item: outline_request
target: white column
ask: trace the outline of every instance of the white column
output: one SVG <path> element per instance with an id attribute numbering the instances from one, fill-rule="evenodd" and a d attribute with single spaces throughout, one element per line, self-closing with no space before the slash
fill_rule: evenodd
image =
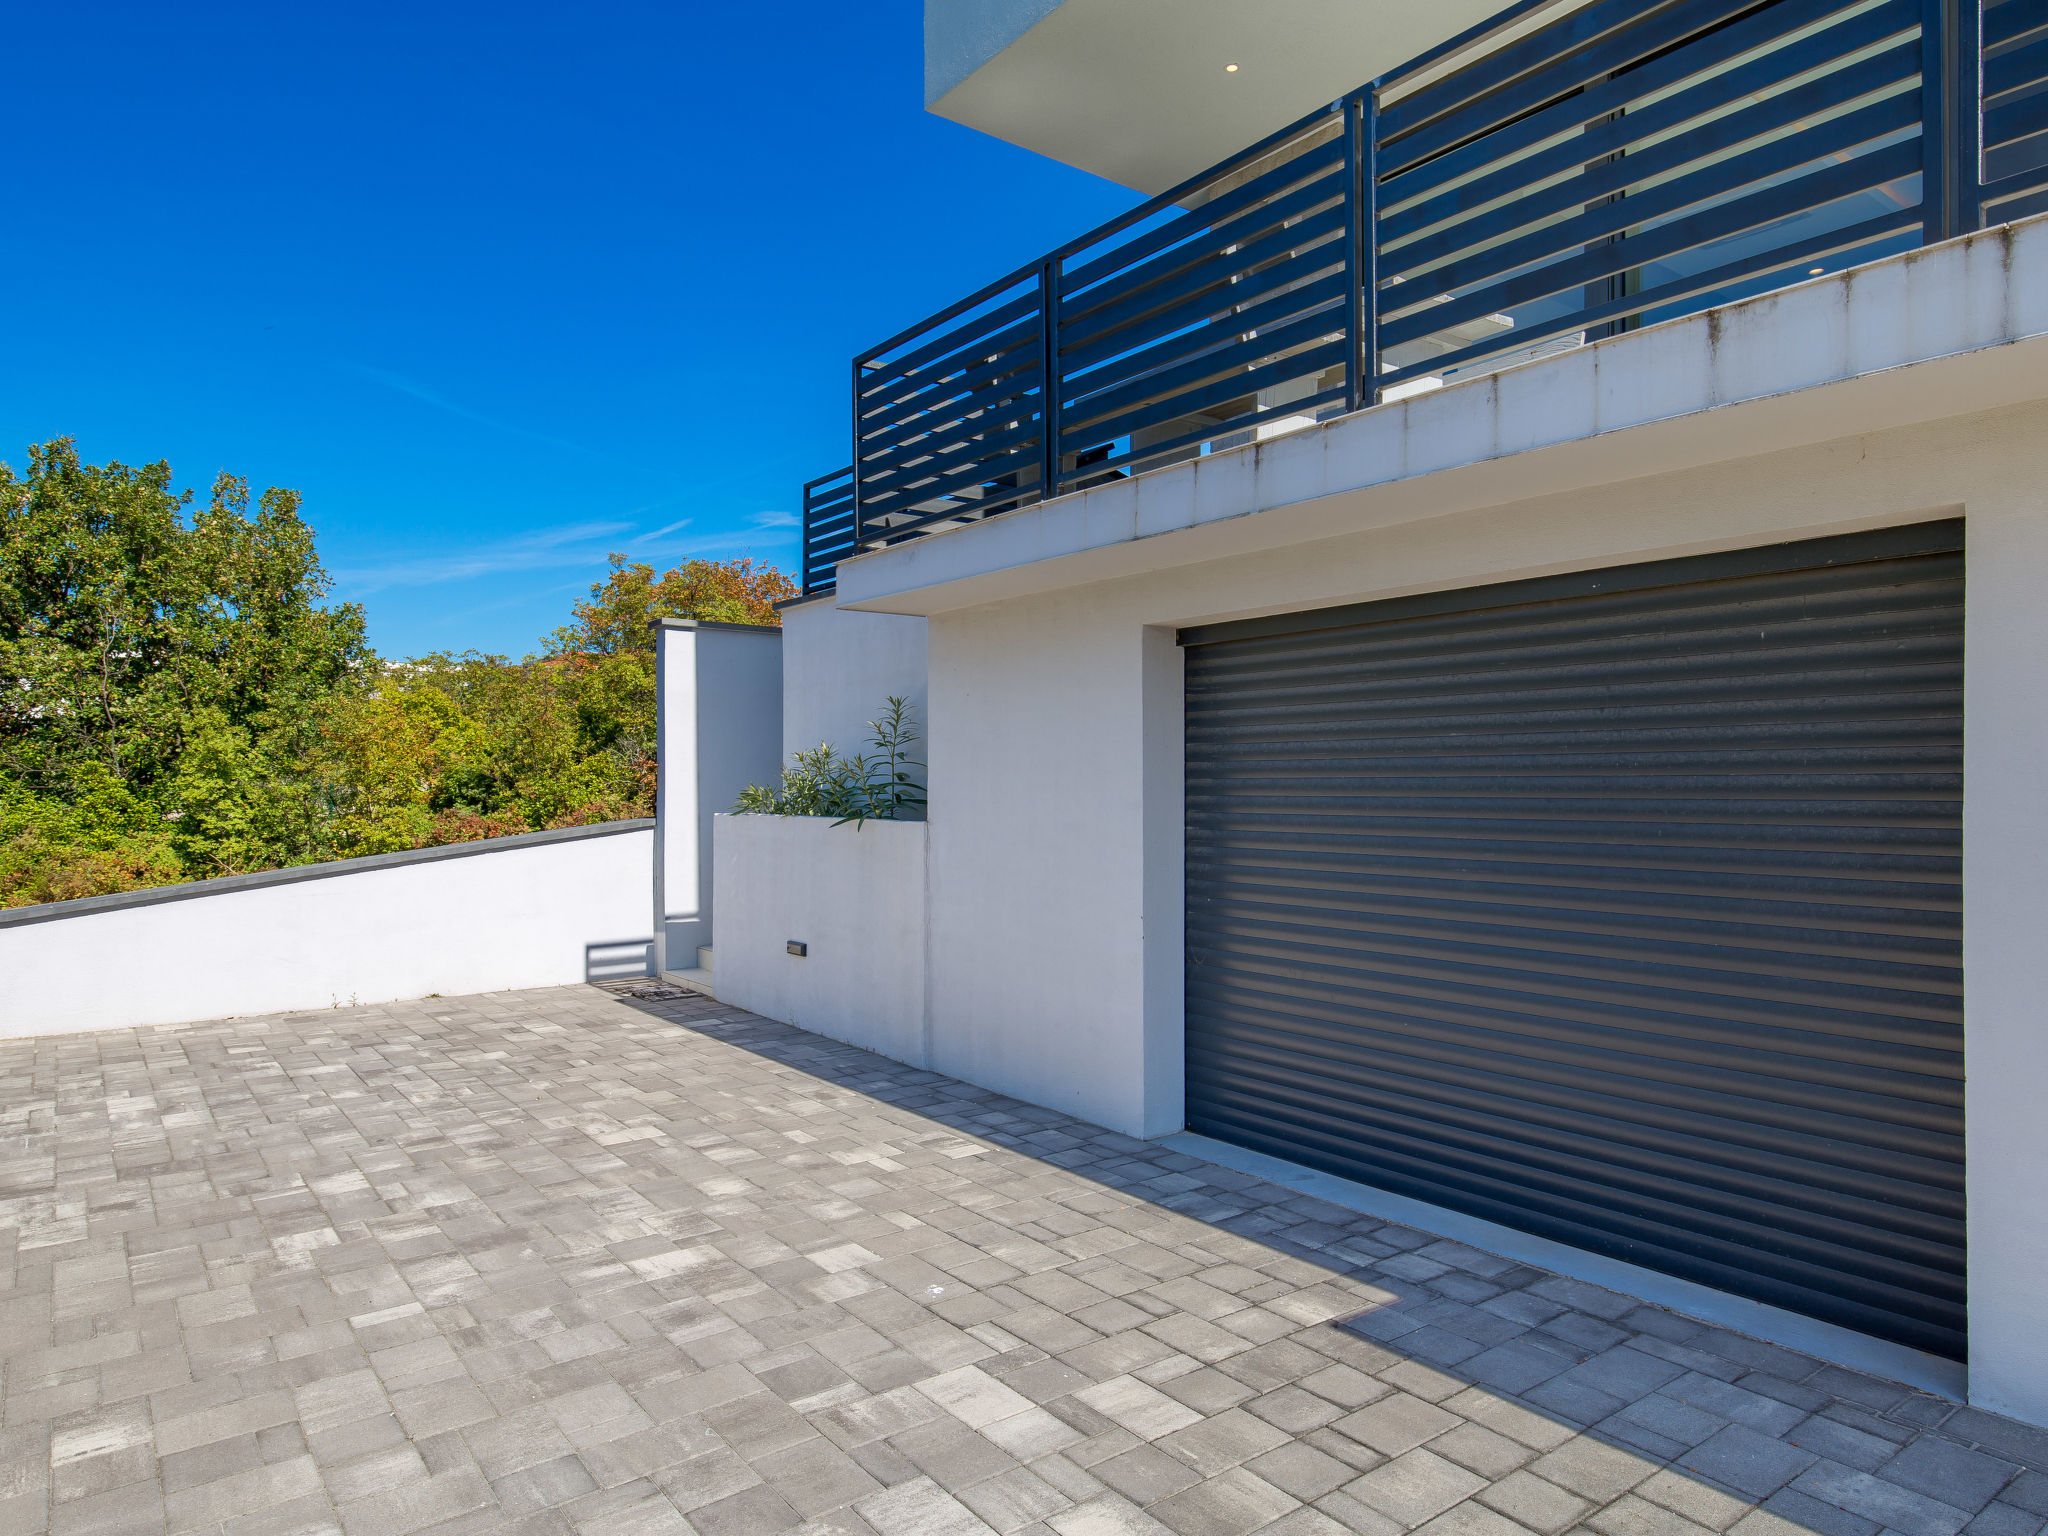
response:
<path id="1" fill-rule="evenodd" d="M 1185 1129 L 1185 657 L 1173 627 L 1147 626 L 1141 637 L 1143 860 L 1144 1025 L 1142 1135 L 1155 1138 Z"/>
<path id="2" fill-rule="evenodd" d="M 713 945 L 712 816 L 729 809 L 748 783 L 775 783 L 781 766 L 781 630 L 772 628 L 662 619 L 656 626 L 658 764 L 656 851 L 653 895 L 657 971 L 694 969 L 696 948 Z"/>
<path id="3" fill-rule="evenodd" d="M 2048 1425 L 2048 1117 L 2048 485 L 2020 484 L 1966 510 L 1964 900 L 1965 1028 L 1970 1397 L 1977 1406 Z"/>

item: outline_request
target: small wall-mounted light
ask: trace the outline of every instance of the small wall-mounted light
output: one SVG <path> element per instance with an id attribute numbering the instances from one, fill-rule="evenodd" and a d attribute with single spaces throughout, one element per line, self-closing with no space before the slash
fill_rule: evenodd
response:
<path id="1" fill-rule="evenodd" d="M 1810 269 L 1810 275 L 1818 275 L 1823 274 L 1825 270 L 1825 266 L 1815 266 Z"/>
<path id="2" fill-rule="evenodd" d="M 800 941 L 791 940 L 786 942 L 786 951 L 789 955 L 797 957 L 807 957 L 807 943 Z"/>
<path id="3" fill-rule="evenodd" d="M 1225 73 L 1235 73 L 1239 71 L 1240 67 L 1238 63 L 1233 62 L 1225 65 Z"/>

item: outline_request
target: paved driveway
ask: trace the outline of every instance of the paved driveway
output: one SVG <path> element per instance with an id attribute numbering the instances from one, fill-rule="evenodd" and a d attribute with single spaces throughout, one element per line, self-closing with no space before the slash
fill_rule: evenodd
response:
<path id="1" fill-rule="evenodd" d="M 1399 1533 L 1459 1536 L 1787 1535 L 2035 1536 L 2048 1509 L 2048 1434 L 1817 1362 L 696 999 L 637 1002 L 578 988 L 0 1044 L 0 1532 L 440 1533 L 881 1536 Z"/>

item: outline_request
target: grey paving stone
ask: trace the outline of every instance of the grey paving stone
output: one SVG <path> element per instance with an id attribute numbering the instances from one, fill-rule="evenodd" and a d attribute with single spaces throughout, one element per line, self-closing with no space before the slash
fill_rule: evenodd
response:
<path id="1" fill-rule="evenodd" d="M 1995 1501 L 1982 1511 L 1965 1529 L 1967 1536 L 2038 1536 L 2045 1522 L 2043 1516 L 2000 1501 Z"/>
<path id="2" fill-rule="evenodd" d="M 2048 1497 L 2048 1467 L 2048 1435 L 1362 1214 L 694 998 L 636 1003 L 591 987 L 0 1043 L 0 1136 L 8 1146 L 0 1245 L 0 1530 L 207 1530 L 223 1536 L 767 1536 L 1234 1536 L 1433 1535 L 1596 1535 L 2039 1536 Z M 51 1211 L 89 1189 L 58 1233 Z"/>
<path id="3" fill-rule="evenodd" d="M 1983 1507 L 2021 1471 L 2017 1465 L 1928 1435 L 1911 1443 L 1877 1471 L 1881 1478 L 1972 1513 Z"/>
<path id="4" fill-rule="evenodd" d="M 1586 1526 L 1602 1536 L 1707 1536 L 1708 1529 L 1678 1512 L 1631 1493 L 1587 1517 Z"/>
<path id="5" fill-rule="evenodd" d="M 1028 1469 L 1020 1468 L 962 1490 L 957 1496 L 960 1502 L 997 1532 L 1014 1532 L 1072 1507 L 1074 1501 Z"/>
<path id="6" fill-rule="evenodd" d="M 1343 1491 L 1409 1528 L 1425 1522 L 1487 1487 L 1487 1480 L 1427 1450 L 1417 1448 L 1346 1484 Z"/>
<path id="7" fill-rule="evenodd" d="M 1204 1475 L 1186 1462 L 1153 1445 L 1141 1444 L 1121 1454 L 1099 1462 L 1089 1469 L 1092 1476 L 1139 1506 L 1145 1506 L 1201 1481 Z"/>
<path id="8" fill-rule="evenodd" d="M 1679 1458 L 1682 1468 L 1701 1474 L 1726 1487 L 1762 1500 L 1817 1463 L 1818 1455 L 1741 1425 L 1731 1425 Z"/>
<path id="9" fill-rule="evenodd" d="M 2031 1512 L 2048 1516 L 2048 1474 L 2028 1470 L 2015 1478 L 2001 1496 L 2004 1501 Z"/>
<path id="10" fill-rule="evenodd" d="M 1247 1468 L 1262 1479 L 1297 1499 L 1307 1502 L 1323 1497 L 1357 1475 L 1357 1469 L 1303 1441 L 1291 1440 L 1286 1444 L 1244 1463 Z"/>
<path id="11" fill-rule="evenodd" d="M 1820 1462 L 1802 1474 L 1793 1486 L 1813 1499 L 1831 1504 L 1909 1536 L 1954 1536 L 1970 1518 L 1964 1511 L 1864 1473 L 1829 1462 Z"/>
<path id="12" fill-rule="evenodd" d="M 1969 1443 L 1992 1454 L 2001 1455 L 2037 1470 L 2048 1470 L 2048 1429 L 2018 1423 L 1978 1409 L 1960 1408 L 1942 1424 L 1942 1431 L 1947 1437 Z"/>
<path id="13" fill-rule="evenodd" d="M 1385 1456 L 1398 1456 L 1458 1426 L 1460 1417 L 1440 1407 L 1404 1393 L 1380 1400 L 1336 1421 L 1334 1429 Z"/>
<path id="14" fill-rule="evenodd" d="M 1577 1356 L 1547 1349 L 1525 1336 L 1483 1351 L 1463 1363 L 1462 1372 L 1471 1379 L 1513 1393 L 1520 1393 L 1560 1375 L 1578 1364 Z"/>
<path id="15" fill-rule="evenodd" d="M 1897 1444 L 1823 1415 L 1813 1415 L 1784 1436 L 1788 1443 L 1861 1471 L 1875 1471 L 1899 1453 Z"/>
<path id="16" fill-rule="evenodd" d="M 1551 1536 L 1576 1524 L 1594 1507 L 1591 1502 L 1529 1472 L 1518 1470 L 1477 1494 L 1478 1501 L 1542 1536 Z"/>
<path id="17" fill-rule="evenodd" d="M 1788 1522 L 1794 1527 L 1828 1536 L 1874 1536 L 1882 1528 L 1878 1523 L 1833 1504 L 1824 1502 L 1794 1488 L 1783 1488 L 1771 1496 L 1761 1508 L 1783 1525 Z M 1739 1531 L 1753 1529 L 1750 1518 L 1745 1518 L 1732 1529 Z"/>
<path id="18" fill-rule="evenodd" d="M 1179 1536 L 1243 1536 L 1261 1529 L 1300 1506 L 1297 1500 L 1241 1467 L 1203 1481 L 1152 1506 L 1147 1512 Z"/>

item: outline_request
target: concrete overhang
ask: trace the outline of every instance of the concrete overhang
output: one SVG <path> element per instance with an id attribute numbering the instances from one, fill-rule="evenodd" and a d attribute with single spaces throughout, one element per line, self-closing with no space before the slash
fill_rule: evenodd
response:
<path id="1" fill-rule="evenodd" d="M 1166 189 L 1503 10 L 1503 0 L 1208 0 L 925 0 L 925 106 L 934 113 L 1148 194 Z"/>
<path id="2" fill-rule="evenodd" d="M 2048 214 L 1672 321 L 1243 448 L 1186 462 L 846 560 L 838 568 L 839 607 L 923 616 L 1231 557 L 2048 399 Z M 1254 617 L 1250 610 L 1204 618 Z"/>

